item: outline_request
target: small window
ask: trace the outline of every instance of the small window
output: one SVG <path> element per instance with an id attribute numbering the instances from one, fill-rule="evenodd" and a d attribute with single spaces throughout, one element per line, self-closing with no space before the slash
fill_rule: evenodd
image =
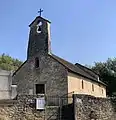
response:
<path id="1" fill-rule="evenodd" d="M 82 79 L 82 89 L 84 89 L 84 83 Z"/>
<path id="2" fill-rule="evenodd" d="M 92 91 L 94 91 L 94 85 L 92 83 Z"/>
<path id="3" fill-rule="evenodd" d="M 103 88 L 102 90 L 102 95 L 103 93 Z"/>
<path id="4" fill-rule="evenodd" d="M 45 94 L 45 84 L 36 84 L 36 94 Z"/>
<path id="5" fill-rule="evenodd" d="M 35 58 L 35 68 L 39 68 L 39 58 Z"/>

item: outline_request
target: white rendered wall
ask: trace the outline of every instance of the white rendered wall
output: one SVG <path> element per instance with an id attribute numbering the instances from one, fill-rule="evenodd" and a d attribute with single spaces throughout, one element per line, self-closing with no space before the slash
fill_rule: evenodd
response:
<path id="1" fill-rule="evenodd" d="M 0 99 L 10 99 L 10 88 L 12 77 L 11 78 L 11 73 L 9 71 L 1 70 L 0 71 Z"/>

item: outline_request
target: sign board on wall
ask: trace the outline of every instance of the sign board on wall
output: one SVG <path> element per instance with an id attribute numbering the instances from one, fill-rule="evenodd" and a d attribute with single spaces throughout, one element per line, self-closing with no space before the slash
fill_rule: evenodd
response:
<path id="1" fill-rule="evenodd" d="M 36 109 L 40 110 L 44 110 L 45 108 L 45 97 L 39 97 L 41 98 L 36 98 Z"/>

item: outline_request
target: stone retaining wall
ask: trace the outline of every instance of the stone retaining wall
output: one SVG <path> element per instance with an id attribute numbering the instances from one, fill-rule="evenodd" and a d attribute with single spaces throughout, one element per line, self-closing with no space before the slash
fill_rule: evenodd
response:
<path id="1" fill-rule="evenodd" d="M 86 95 L 74 95 L 73 98 L 73 104 L 62 106 L 61 112 L 60 114 L 61 114 L 60 118 L 62 118 L 61 120 L 100 120 L 116 120 L 116 98 L 98 98 Z M 37 97 L 37 98 L 40 96 L 30 96 L 26 95 L 28 96 L 18 96 L 16 100 L 12 100 L 0 101 L 0 120 L 59 120 L 59 108 L 58 106 L 47 106 L 46 105 L 45 110 L 41 111 L 39 109 L 39 111 L 35 109 L 35 102 L 33 103 L 29 101 L 33 100 L 32 101 Z"/>
<path id="2" fill-rule="evenodd" d="M 30 100 L 35 98 L 33 97 L 37 97 L 35 96 L 31 97 L 33 96 L 19 96 L 18 95 L 17 100 L 7 100 L 3 102 L 4 101 L 0 101 L 0 120 L 48 120 L 48 118 L 57 119 L 58 115 L 58 113 L 59 107 L 57 106 L 53 106 L 45 107 L 45 110 L 36 110 L 35 107 L 35 103 L 30 103 Z"/>
<path id="3" fill-rule="evenodd" d="M 98 98 L 86 95 L 74 95 L 74 108 L 75 120 L 116 120 L 116 108 L 115 110 L 116 104 L 116 98 Z"/>

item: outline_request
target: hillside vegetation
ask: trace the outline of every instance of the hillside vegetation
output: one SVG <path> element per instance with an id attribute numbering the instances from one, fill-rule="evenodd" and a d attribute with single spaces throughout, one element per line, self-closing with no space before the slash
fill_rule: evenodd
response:
<path id="1" fill-rule="evenodd" d="M 17 59 L 15 59 L 11 57 L 10 56 L 3 53 L 4 54 L 0 55 L 0 69 L 6 70 L 11 71 L 9 70 L 15 71 L 23 62 Z"/>
<path id="2" fill-rule="evenodd" d="M 105 62 L 96 62 L 94 66 L 91 67 L 92 70 L 99 74 L 101 80 L 108 85 L 107 88 L 107 94 L 110 96 L 116 96 L 116 58 L 110 59 L 112 58 L 108 58 Z"/>

